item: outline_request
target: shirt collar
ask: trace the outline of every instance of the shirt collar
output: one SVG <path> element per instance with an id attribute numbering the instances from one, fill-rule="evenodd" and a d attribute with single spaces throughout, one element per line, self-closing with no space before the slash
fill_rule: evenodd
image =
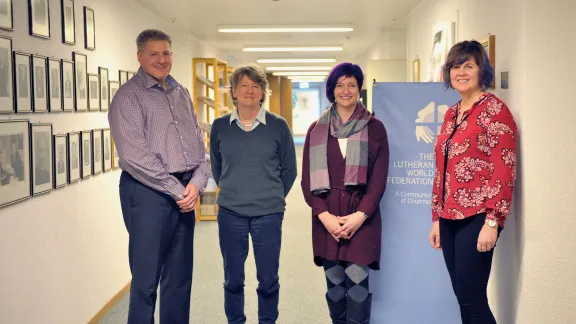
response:
<path id="1" fill-rule="evenodd" d="M 155 79 L 147 73 L 144 71 L 142 67 L 141 66 L 138 70 L 137 75 L 144 79 L 144 84 L 147 90 L 158 85 L 162 87 L 162 85 Z M 170 75 L 168 75 L 166 79 L 168 84 L 170 88 L 176 88 L 178 85 L 177 81 Z"/>
<path id="2" fill-rule="evenodd" d="M 256 121 L 257 120 L 262 124 L 266 125 L 266 110 L 262 107 L 260 107 L 259 111 L 256 117 Z M 231 112 L 230 119 L 230 123 L 231 125 L 234 121 L 239 119 L 239 116 L 236 108 Z"/>

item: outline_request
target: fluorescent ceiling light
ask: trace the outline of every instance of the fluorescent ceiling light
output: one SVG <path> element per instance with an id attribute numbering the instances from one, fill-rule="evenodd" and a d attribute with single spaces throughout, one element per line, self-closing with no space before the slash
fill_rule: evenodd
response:
<path id="1" fill-rule="evenodd" d="M 327 77 L 325 76 L 318 76 L 300 75 L 295 75 L 293 76 L 287 76 L 288 79 L 316 79 L 323 80 Z"/>
<path id="2" fill-rule="evenodd" d="M 300 52 L 333 51 L 341 51 L 344 49 L 341 47 L 249 47 L 242 50 L 248 52 Z"/>
<path id="3" fill-rule="evenodd" d="M 325 80 L 321 79 L 291 79 L 291 82 L 295 83 L 302 82 L 322 82 Z"/>
<path id="4" fill-rule="evenodd" d="M 224 33 L 300 33 L 315 32 L 319 33 L 326 32 L 350 32 L 354 29 L 350 27 L 236 27 L 231 27 L 227 28 L 223 27 L 218 29 L 219 32 Z"/>
<path id="5" fill-rule="evenodd" d="M 276 76 L 325 76 L 329 74 L 329 72 L 318 72 L 314 71 L 310 72 L 306 71 L 298 71 L 296 72 L 273 72 L 273 75 Z"/>
<path id="6" fill-rule="evenodd" d="M 257 63 L 269 63 L 273 64 L 278 63 L 329 63 L 336 62 L 336 59 L 332 59 L 328 58 L 330 59 L 259 59 L 258 58 Z"/>
<path id="7" fill-rule="evenodd" d="M 273 71 L 300 71 L 298 70 L 307 71 L 328 71 L 332 69 L 332 67 L 328 66 L 291 66 L 289 67 L 267 67 L 266 70 Z"/>

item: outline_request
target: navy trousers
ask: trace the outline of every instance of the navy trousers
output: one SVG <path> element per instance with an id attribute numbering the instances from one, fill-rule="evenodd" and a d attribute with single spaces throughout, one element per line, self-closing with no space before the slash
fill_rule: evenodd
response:
<path id="1" fill-rule="evenodd" d="M 460 220 L 449 220 L 440 218 L 440 234 L 442 249 L 448 271 L 451 279 L 452 285 L 460 307 L 462 324 L 497 324 L 489 306 L 487 295 L 487 287 L 491 270 L 494 248 L 488 252 L 478 252 L 477 247 L 478 236 L 485 222 L 486 213 L 483 213 Z M 498 237 L 501 231 L 500 226 L 498 230 Z"/>
<path id="2" fill-rule="evenodd" d="M 120 195 L 122 211 L 125 224 L 129 234 L 129 263 L 132 276 L 129 305 L 128 324 L 143 324 L 154 323 L 154 316 L 158 285 L 160 282 L 160 323 L 165 324 L 189 324 L 193 260 L 193 246 L 195 222 L 195 212 L 181 213 L 175 201 L 170 197 L 144 185 L 123 171 L 120 180 Z M 188 182 L 189 178 L 183 178 L 181 183 Z"/>
<path id="3" fill-rule="evenodd" d="M 220 247 L 223 259 L 225 280 L 224 285 L 225 311 L 229 324 L 246 324 L 246 317 L 244 311 L 244 288 L 245 272 L 244 265 L 249 251 L 249 234 L 252 239 L 257 273 L 258 287 L 257 286 L 259 324 L 275 324 L 278 318 L 279 290 L 280 286 L 278 273 L 281 244 L 283 213 L 254 217 L 239 216 L 219 207 L 218 219 Z"/>

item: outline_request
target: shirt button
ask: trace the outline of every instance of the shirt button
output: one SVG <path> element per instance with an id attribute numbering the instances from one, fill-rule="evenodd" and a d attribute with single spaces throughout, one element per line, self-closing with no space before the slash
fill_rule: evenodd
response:
<path id="1" fill-rule="evenodd" d="M 187 152 L 184 152 L 184 155 L 187 155 Z"/>
<path id="2" fill-rule="evenodd" d="M 184 137 L 180 136 L 181 139 L 184 139 L 182 138 Z"/>
<path id="3" fill-rule="evenodd" d="M 172 105 L 169 107 L 173 109 L 174 108 Z"/>
<path id="4" fill-rule="evenodd" d="M 175 124 L 178 124 L 177 120 L 176 122 L 175 120 Z"/>

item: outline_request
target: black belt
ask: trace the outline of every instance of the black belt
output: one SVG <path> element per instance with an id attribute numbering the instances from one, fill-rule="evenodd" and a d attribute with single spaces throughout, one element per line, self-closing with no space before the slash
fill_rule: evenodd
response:
<path id="1" fill-rule="evenodd" d="M 173 173 L 169 174 L 173 176 L 176 178 L 181 181 L 186 181 L 191 179 L 193 174 L 193 171 L 187 171 L 185 172 L 181 172 Z"/>

